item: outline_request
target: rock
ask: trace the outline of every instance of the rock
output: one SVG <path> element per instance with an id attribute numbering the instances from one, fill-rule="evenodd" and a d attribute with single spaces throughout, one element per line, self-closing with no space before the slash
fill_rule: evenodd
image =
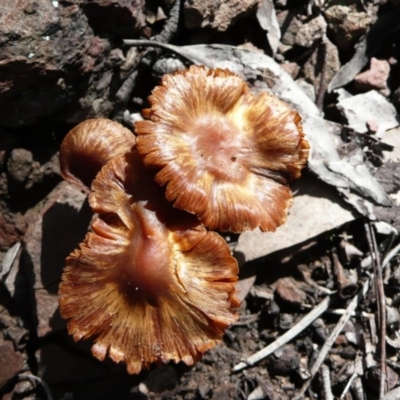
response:
<path id="1" fill-rule="evenodd" d="M 74 250 L 83 239 L 87 231 L 92 214 L 86 201 L 86 195 L 67 182 L 61 182 L 39 205 L 29 212 L 28 228 L 24 239 L 25 243 L 25 251 L 22 258 L 25 271 L 33 275 L 32 286 L 34 290 L 33 294 L 36 307 L 37 319 L 37 328 L 38 336 L 41 337 L 48 333 L 65 327 L 65 323 L 61 319 L 58 313 L 58 286 L 66 258 L 70 252 Z"/>
<path id="2" fill-rule="evenodd" d="M 269 370 L 271 374 L 278 375 L 286 376 L 295 371 L 299 367 L 300 363 L 300 358 L 298 353 L 295 348 L 292 344 L 288 344 L 283 346 L 274 353 L 267 361 Z"/>
<path id="3" fill-rule="evenodd" d="M 303 90 L 314 103 L 316 100 L 316 94 L 314 86 L 310 83 L 309 83 L 302 78 L 300 78 L 295 81 Z"/>
<path id="4" fill-rule="evenodd" d="M 377 136 L 379 137 L 387 130 L 398 126 L 399 124 L 395 107 L 384 97 L 376 91 L 372 90 L 371 91 L 348 98 L 340 100 L 337 104 L 338 109 L 347 120 L 348 122 L 348 126 L 358 133 L 364 133 L 368 132 L 368 126 L 373 126 L 376 131 Z"/>
<path id="5" fill-rule="evenodd" d="M 0 389 L 4 388 L 20 371 L 22 368 L 24 363 L 24 359 L 21 353 L 15 351 L 12 342 L 7 340 L 0 342 Z"/>
<path id="6" fill-rule="evenodd" d="M 322 49 L 322 45 L 317 47 L 305 63 L 302 70 L 305 79 L 313 85 L 316 93 L 318 92 L 320 85 L 323 63 L 325 63 L 325 76 L 324 81 L 327 86 L 333 77 L 340 68 L 340 61 L 337 47 L 331 43 L 328 39 L 324 39 L 323 45 L 326 49 Z"/>
<path id="7" fill-rule="evenodd" d="M 44 151 L 33 153 L 29 150 L 21 148 L 14 148 L 11 152 L 7 161 L 8 188 L 10 192 L 28 190 L 32 188 L 36 185 L 42 183 L 45 178 L 50 177 L 60 177 L 60 172 L 59 167 L 58 154 L 54 153 L 48 161 L 44 161 L 49 157 Z"/>
<path id="8" fill-rule="evenodd" d="M 380 386 L 380 380 L 381 372 L 379 366 L 373 366 L 367 370 L 365 374 L 366 380 L 367 385 L 374 390 L 378 391 Z M 396 386 L 397 382 L 398 382 L 399 378 L 398 374 L 391 368 L 388 365 L 386 368 L 387 378 L 386 376 L 387 381 L 387 385 L 389 390 Z"/>
<path id="9" fill-rule="evenodd" d="M 295 44 L 299 46 L 308 48 L 312 46 L 315 42 L 322 38 L 325 33 L 327 28 L 327 24 L 324 18 L 323 18 L 321 14 L 301 26 L 296 35 L 294 40 Z"/>
<path id="10" fill-rule="evenodd" d="M 234 25 L 238 20 L 256 10 L 257 6 L 257 0 L 227 0 L 223 2 L 216 2 L 212 0 L 192 0 L 184 3 L 183 17 L 185 25 L 188 29 L 201 28 L 210 28 L 222 32 L 226 31 L 229 27 Z"/>
<path id="11" fill-rule="evenodd" d="M 300 66 L 297 63 L 293 62 L 283 62 L 285 63 L 281 64 L 282 69 L 286 72 L 294 79 L 296 79 L 300 70 Z"/>
<path id="12" fill-rule="evenodd" d="M 390 71 L 390 64 L 385 60 L 379 60 L 373 57 L 372 56 L 370 63 L 370 68 L 367 70 L 359 74 L 354 78 L 355 88 L 362 91 L 366 91 L 374 89 L 384 96 L 388 96 L 390 93 L 387 83 L 389 77 Z"/>
<path id="13" fill-rule="evenodd" d="M 34 167 L 34 163 L 33 156 L 31 152 L 25 149 L 16 148 L 11 151 L 9 158 L 7 162 L 7 170 L 10 178 L 14 180 L 19 183 L 23 183 L 27 181 Z"/>
<path id="14" fill-rule="evenodd" d="M 300 287 L 300 282 L 297 282 L 294 278 L 290 277 L 286 277 L 284 278 L 280 278 L 277 283 L 276 288 L 276 292 L 282 301 L 286 302 L 299 307 L 306 302 L 307 298 L 306 294 Z"/>
<path id="15" fill-rule="evenodd" d="M 108 0 L 64 2 L 53 2 L 46 0 L 20 0 L 16 8 L 14 0 L 3 0 L 0 18 L 0 117 L 3 126 L 18 127 L 40 123 L 49 124 L 50 120 L 56 120 L 64 122 L 69 119 L 69 107 L 73 103 L 78 106 L 87 93 L 93 92 L 92 96 L 100 97 L 95 88 L 110 49 L 110 40 L 97 37 L 94 32 L 97 28 L 102 29 L 102 34 L 120 31 L 128 27 L 131 35 L 137 32 L 141 19 L 139 15 L 143 5 L 143 0 L 130 1 L 126 0 Z M 79 118 L 84 119 L 92 109 L 88 107 Z M 101 7 L 103 10 L 101 19 L 98 14 Z"/>
<path id="16" fill-rule="evenodd" d="M 0 249 L 4 250 L 10 247 L 16 242 L 21 239 L 22 235 L 25 233 L 26 227 L 25 217 L 20 213 L 12 213 L 9 209 L 8 205 L 4 201 L 0 201 Z"/>
<path id="17" fill-rule="evenodd" d="M 281 41 L 284 45 L 291 46 L 295 45 L 296 36 L 303 24 L 296 16 L 300 11 L 299 9 L 292 9 L 290 10 L 285 10 L 277 14 L 277 18 L 279 26 L 281 30 Z"/>
<path id="18" fill-rule="evenodd" d="M 293 191 L 298 190 L 299 194 L 295 196 L 293 206 L 290 210 L 286 223 L 278 228 L 276 232 L 262 232 L 258 230 L 243 232 L 240 236 L 235 251 L 239 256 L 241 264 L 286 248 L 296 245 L 337 227 L 356 218 L 358 214 L 351 210 L 334 190 L 311 176 L 303 176 L 301 179 L 293 184 Z"/>
<path id="19" fill-rule="evenodd" d="M 145 16 L 142 12 L 145 7 L 145 0 L 79 0 L 75 0 L 73 4 L 80 4 L 84 13 L 88 19 L 91 27 L 96 33 L 103 34 L 111 34 L 121 38 L 125 38 L 130 37 L 145 26 Z"/>
<path id="20" fill-rule="evenodd" d="M 23 323 L 21 319 L 15 316 L 11 316 L 7 309 L 0 304 L 0 325 L 2 329 L 2 333 L 6 338 L 11 340 L 16 350 L 23 350 L 27 343 L 29 334 L 28 330 L 23 327 Z M 1 337 L 1 331 L 0 333 L 0 339 Z"/>
<path id="21" fill-rule="evenodd" d="M 328 24 L 328 30 L 332 35 L 338 47 L 342 50 L 347 51 L 353 46 L 359 37 L 365 33 L 373 21 L 371 17 L 365 12 L 357 12 L 351 6 L 334 5 L 326 10 L 324 14 L 326 20 Z"/>

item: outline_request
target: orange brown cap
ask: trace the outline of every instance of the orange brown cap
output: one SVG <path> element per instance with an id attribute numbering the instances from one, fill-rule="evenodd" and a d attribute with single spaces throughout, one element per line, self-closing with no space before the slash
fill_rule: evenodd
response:
<path id="1" fill-rule="evenodd" d="M 144 111 L 144 116 L 150 119 L 136 123 L 137 145 L 146 166 L 157 168 L 156 181 L 161 185 L 166 185 L 166 197 L 176 207 L 195 214 L 207 228 L 236 232 L 259 227 L 264 231 L 273 231 L 286 220 L 287 212 L 292 203 L 292 192 L 286 184 L 288 179 L 298 177 L 307 160 L 309 147 L 302 130 L 300 115 L 285 103 L 269 93 L 253 94 L 241 77 L 227 70 L 215 69 L 209 70 L 202 66 L 192 66 L 187 70 L 163 76 L 161 85 L 155 88 L 149 98 L 151 108 Z"/>
<path id="2" fill-rule="evenodd" d="M 92 181 L 103 166 L 111 159 L 116 156 L 130 151 L 135 143 L 135 137 L 131 131 L 118 123 L 108 119 L 100 118 L 98 119 L 89 119 L 79 124 L 68 133 L 61 144 L 60 153 L 60 167 L 63 178 L 88 192 Z"/>
<path id="3" fill-rule="evenodd" d="M 62 316 L 68 320 L 68 330 L 75 340 L 94 337 L 93 355 L 103 361 L 107 355 L 116 362 L 126 362 L 129 374 L 138 373 L 154 362 L 182 361 L 191 366 L 202 354 L 219 342 L 225 329 L 238 318 L 234 309 L 239 306 L 235 294 L 238 269 L 236 260 L 232 257 L 225 241 L 216 233 L 207 231 L 193 215 L 173 208 L 164 198 L 162 188 L 152 181 L 152 173 L 145 169 L 136 151 L 112 159 L 102 169 L 93 182 L 89 202 L 98 215 L 84 241 L 68 258 L 60 287 L 60 308 Z"/>

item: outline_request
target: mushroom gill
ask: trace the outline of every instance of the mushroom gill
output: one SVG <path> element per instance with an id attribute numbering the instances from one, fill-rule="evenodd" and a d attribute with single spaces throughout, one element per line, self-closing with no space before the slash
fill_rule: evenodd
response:
<path id="1" fill-rule="evenodd" d="M 298 177 L 307 160 L 309 147 L 304 137 L 299 114 L 285 103 L 269 93 L 254 95 L 240 77 L 228 70 L 216 69 L 209 70 L 202 66 L 192 66 L 187 70 L 164 76 L 160 86 L 156 87 L 149 98 L 151 108 L 144 110 L 144 116 L 149 119 L 136 122 L 137 146 L 146 166 L 158 169 L 155 180 L 161 185 L 166 185 L 166 197 L 176 207 L 196 215 L 207 228 L 216 230 L 238 232 L 259 227 L 264 231 L 273 231 L 286 220 L 287 212 L 292 203 L 292 195 L 286 181 Z"/>
<path id="2" fill-rule="evenodd" d="M 221 236 L 202 227 L 195 216 L 173 208 L 164 198 L 162 188 L 152 181 L 153 174 L 145 169 L 137 152 L 115 157 L 104 166 L 93 182 L 89 202 L 94 211 L 98 213 L 83 243 L 68 257 L 60 286 L 60 305 L 61 315 L 68 320 L 68 330 L 75 340 L 95 338 L 91 353 L 100 360 L 104 360 L 107 355 L 116 362 L 125 362 L 129 373 L 138 373 L 154 362 L 182 361 L 190 366 L 206 351 L 216 345 L 221 338 L 225 329 L 238 318 L 234 309 L 239 305 L 234 293 L 238 271 L 237 262 L 231 255 L 227 245 Z"/>
<path id="3" fill-rule="evenodd" d="M 68 132 L 61 145 L 60 150 L 60 168 L 63 178 L 88 192 L 92 181 L 103 166 L 115 156 L 124 154 L 132 149 L 135 142 L 135 137 L 131 131 L 120 124 L 112 120 L 101 118 L 96 119 L 90 119 L 82 122 Z"/>

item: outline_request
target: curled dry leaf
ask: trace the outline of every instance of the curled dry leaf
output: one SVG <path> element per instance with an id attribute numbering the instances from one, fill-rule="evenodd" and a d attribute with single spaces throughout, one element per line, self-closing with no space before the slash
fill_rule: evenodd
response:
<path id="1" fill-rule="evenodd" d="M 100 118 L 98 119 L 89 119 L 79 124 L 68 133 L 61 144 L 60 153 L 60 167 L 63 178 L 88 192 L 92 181 L 103 166 L 115 156 L 124 154 L 129 151 L 135 143 L 135 137 L 131 131 L 120 124 L 114 121 L 107 119 Z"/>
<path id="2" fill-rule="evenodd" d="M 135 151 L 113 158 L 100 172 L 93 183 L 89 201 L 93 209 L 98 215 L 80 248 L 69 255 L 60 286 L 60 308 L 62 316 L 68 320 L 68 330 L 75 340 L 95 337 L 92 352 L 97 359 L 104 360 L 107 354 L 116 362 L 125 362 L 129 373 L 138 373 L 154 362 L 182 361 L 191 365 L 220 340 L 225 329 L 238 318 L 234 310 L 239 305 L 234 293 L 238 270 L 237 264 L 221 236 L 202 227 L 195 216 L 173 208 L 164 198 L 162 188 L 152 182 L 153 174 L 145 169 L 137 153 Z"/>
<path id="3" fill-rule="evenodd" d="M 187 70 L 164 76 L 161 85 L 155 88 L 150 97 L 151 108 L 143 111 L 148 120 L 137 122 L 136 127 L 138 149 L 147 167 L 154 167 L 159 170 L 155 179 L 161 185 L 166 185 L 166 197 L 176 207 L 197 215 L 202 223 L 210 229 L 237 232 L 258 227 L 265 231 L 273 231 L 286 220 L 287 211 L 292 203 L 292 193 L 286 184 L 288 179 L 298 177 L 307 160 L 309 147 L 304 137 L 299 114 L 282 101 L 268 93 L 253 94 L 241 78 L 229 70 L 215 69 L 208 70 L 203 66 L 192 66 Z"/>

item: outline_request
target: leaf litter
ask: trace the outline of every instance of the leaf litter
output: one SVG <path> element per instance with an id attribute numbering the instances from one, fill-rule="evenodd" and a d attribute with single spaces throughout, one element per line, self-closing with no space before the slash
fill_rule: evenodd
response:
<path id="1" fill-rule="evenodd" d="M 373 90 L 365 93 L 355 93 L 350 86 L 333 92 L 333 102 L 341 118 L 332 119 L 325 108 L 325 115 L 275 59 L 261 52 L 228 45 L 212 44 L 177 46 L 167 43 L 126 39 L 125 46 L 157 47 L 181 58 L 183 63 L 203 64 L 211 68 L 227 68 L 241 75 L 255 92 L 270 91 L 293 106 L 302 116 L 306 135 L 311 145 L 309 172 L 293 186 L 296 193 L 295 202 L 286 224 L 274 233 L 249 232 L 227 238 L 242 268 L 239 286 L 243 300 L 240 319 L 226 334 L 225 344 L 209 352 L 202 361 L 189 370 L 181 366 L 165 366 L 157 368 L 130 382 L 133 398 L 206 398 L 275 399 L 320 397 L 326 399 L 335 397 L 349 399 L 370 398 L 393 399 L 398 398 L 400 363 L 397 352 L 400 323 L 399 306 L 398 221 L 396 217 L 400 186 L 396 183 L 399 167 L 398 115 L 390 100 Z M 380 45 L 398 29 L 396 11 L 378 19 L 356 48 L 353 57 L 328 84 L 329 91 L 348 85 L 378 51 Z M 263 1 L 258 8 L 257 17 L 274 55 L 286 54 L 279 48 L 281 35 L 276 10 L 279 2 Z M 17 244 L 4 259 L 2 275 L 10 274 L 16 254 Z M 309 15 L 328 6 L 323 2 L 310 2 L 307 9 Z M 44 346 L 40 362 L 44 364 L 52 358 Z M 349 286 L 353 289 L 350 296 L 342 295 Z M 52 375 L 43 372 L 38 381 Z M 383 20 L 396 21 L 390 27 Z M 132 115 L 129 104 L 125 111 Z"/>

